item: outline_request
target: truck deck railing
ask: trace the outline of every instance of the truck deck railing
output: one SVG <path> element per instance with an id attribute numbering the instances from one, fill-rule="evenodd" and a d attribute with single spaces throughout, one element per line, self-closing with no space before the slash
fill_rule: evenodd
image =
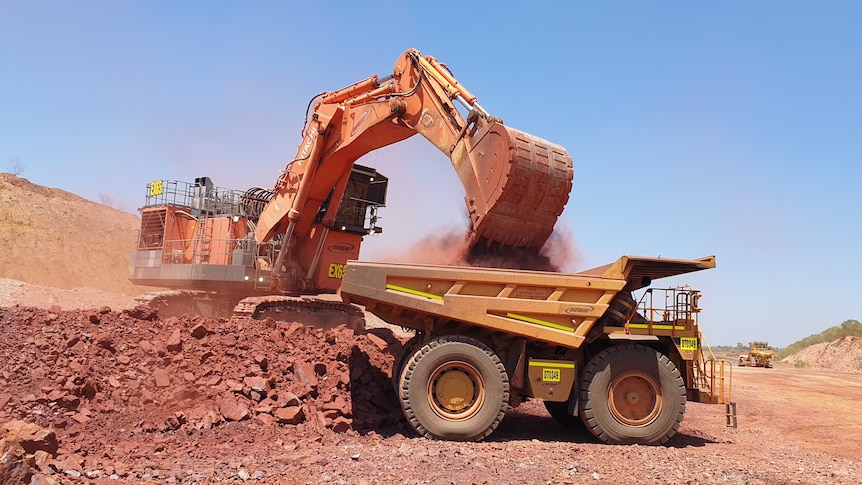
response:
<path id="1" fill-rule="evenodd" d="M 638 304 L 638 313 L 651 322 L 689 322 L 693 325 L 697 325 L 697 315 L 701 309 L 696 306 L 701 293 L 686 285 L 677 287 L 665 288 L 649 288 L 645 290 Z"/>

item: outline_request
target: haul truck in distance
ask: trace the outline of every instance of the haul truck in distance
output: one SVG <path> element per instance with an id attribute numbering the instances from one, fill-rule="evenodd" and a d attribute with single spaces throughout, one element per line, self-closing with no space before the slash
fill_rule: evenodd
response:
<path id="1" fill-rule="evenodd" d="M 359 304 L 387 322 L 416 330 L 393 369 L 393 379 L 406 419 L 420 435 L 441 439 L 479 440 L 493 432 L 508 409 L 528 398 L 542 399 L 551 416 L 567 425 L 579 420 L 602 442 L 617 444 L 662 444 L 675 434 L 683 418 L 687 401 L 727 404 L 730 398 L 730 374 L 725 375 L 725 362 L 705 359 L 698 322 L 700 292 L 689 288 L 645 289 L 638 303 L 631 292 L 646 288 L 652 280 L 715 267 L 715 257 L 687 260 L 623 256 L 612 264 L 575 274 L 443 266 L 413 265 L 348 261 L 340 291 L 345 302 Z"/>
<path id="2" fill-rule="evenodd" d="M 748 353 L 739 356 L 738 366 L 742 367 L 747 366 L 757 367 L 772 368 L 773 366 L 772 361 L 773 353 L 767 341 L 754 341 L 749 344 L 750 348 Z"/>

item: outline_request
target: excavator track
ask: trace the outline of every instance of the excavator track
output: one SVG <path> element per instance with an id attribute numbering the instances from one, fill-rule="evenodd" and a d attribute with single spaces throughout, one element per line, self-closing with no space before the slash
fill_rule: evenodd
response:
<path id="1" fill-rule="evenodd" d="M 327 329 L 345 325 L 357 332 L 364 329 L 365 319 L 364 312 L 356 306 L 344 303 L 335 295 L 321 295 L 317 297 L 275 295 L 243 298 L 237 302 L 237 298 L 191 290 L 165 290 L 138 295 L 135 300 L 139 303 L 156 309 L 161 317 L 189 315 L 199 315 L 212 318 L 247 318 L 259 320 L 270 318 L 280 321 L 297 321 L 311 327 Z"/>
<path id="2" fill-rule="evenodd" d="M 355 331 L 364 330 L 364 312 L 359 308 L 353 305 L 347 304 L 335 299 L 326 299 L 327 294 L 319 297 L 270 295 L 272 296 L 252 297 L 244 298 L 234 307 L 233 316 L 237 318 L 265 319 L 270 318 L 281 321 L 298 321 L 308 326 L 325 329 L 334 328 L 340 325 L 345 325 Z"/>
<path id="3" fill-rule="evenodd" d="M 174 298 L 191 297 L 197 292 L 178 290 L 164 290 L 137 295 L 134 299 L 138 303 L 151 306 L 168 300 Z"/>
<path id="4" fill-rule="evenodd" d="M 161 317 L 192 315 L 199 315 L 211 318 L 231 317 L 231 310 L 239 298 L 192 290 L 165 290 L 142 294 L 135 297 L 136 302 L 156 309 Z"/>

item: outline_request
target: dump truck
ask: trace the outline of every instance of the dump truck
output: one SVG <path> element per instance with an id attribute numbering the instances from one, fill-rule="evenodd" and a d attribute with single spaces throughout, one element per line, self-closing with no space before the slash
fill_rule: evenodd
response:
<path id="1" fill-rule="evenodd" d="M 461 440 L 479 440 L 493 432 L 508 409 L 530 398 L 542 400 L 551 415 L 565 425 L 579 420 L 601 441 L 614 444 L 662 444 L 676 433 L 683 418 L 686 402 L 726 403 L 730 400 L 729 371 L 721 361 L 705 359 L 698 322 L 700 292 L 689 287 L 646 288 L 652 280 L 715 267 L 715 257 L 688 260 L 623 256 L 614 263 L 576 274 L 514 270 L 349 261 L 345 267 L 341 293 L 345 302 L 360 305 L 383 320 L 415 331 L 393 368 L 393 380 L 406 418 L 416 432 L 426 437 Z M 637 302 L 632 292 L 643 289 Z"/>
<path id="2" fill-rule="evenodd" d="M 747 354 L 740 355 L 739 358 L 738 365 L 741 367 L 747 366 L 756 367 L 772 368 L 772 364 L 773 352 L 766 341 L 754 341 L 749 343 L 749 350 Z"/>
<path id="3" fill-rule="evenodd" d="M 270 318 L 328 327 L 343 324 L 360 329 L 366 312 L 415 331 L 398 360 L 392 376 L 407 422 L 422 436 L 456 440 L 480 440 L 492 434 L 507 410 L 528 399 L 541 399 L 552 416 L 563 423 L 582 422 L 601 442 L 661 444 L 674 435 L 684 415 L 686 401 L 726 402 L 724 366 L 705 358 L 697 320 L 699 292 L 691 288 L 647 289 L 652 280 L 715 267 L 715 257 L 687 260 L 624 256 L 612 264 L 575 274 L 560 274 L 541 252 L 569 198 L 573 177 L 572 159 L 562 146 L 512 128 L 490 114 L 441 61 L 409 48 L 398 60 L 390 76 L 373 76 L 333 92 L 325 91 L 311 99 L 295 157 L 280 172 L 272 188 L 237 190 L 216 186 L 208 176 L 189 182 L 161 179 L 147 184 L 137 247 L 131 258 L 131 282 L 165 289 L 138 298 L 166 315 L 197 314 L 215 317 Z M 377 211 L 385 206 L 389 179 L 374 168 L 355 163 L 362 155 L 419 133 L 447 156 L 463 185 L 469 222 L 464 241 L 464 260 L 473 266 L 429 266 L 357 262 L 363 238 L 381 233 Z"/>

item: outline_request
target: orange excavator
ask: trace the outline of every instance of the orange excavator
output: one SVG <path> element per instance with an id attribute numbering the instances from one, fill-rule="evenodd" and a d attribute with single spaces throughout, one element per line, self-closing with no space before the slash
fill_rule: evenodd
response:
<path id="1" fill-rule="evenodd" d="M 273 189 L 253 188 L 242 192 L 215 186 L 207 176 L 190 183 L 164 179 L 148 184 L 137 249 L 132 255 L 132 283 L 169 289 L 144 295 L 139 299 L 160 309 L 163 314 L 244 315 L 255 316 L 302 309 L 334 308 L 340 304 L 303 296 L 338 292 L 346 261 L 358 258 L 362 237 L 383 231 L 377 224 L 377 210 L 385 205 L 388 178 L 371 168 L 354 164 L 363 155 L 420 133 L 449 158 L 463 185 L 470 224 L 466 234 L 467 260 L 479 265 L 517 259 L 524 269 L 550 269 L 539 255 L 569 197 L 573 175 L 571 158 L 563 147 L 505 125 L 481 106 L 474 95 L 457 81 L 446 65 L 411 48 L 398 58 L 391 75 L 380 78 L 376 75 L 336 91 L 319 93 L 308 105 L 301 143 L 293 160 L 280 172 Z"/>

